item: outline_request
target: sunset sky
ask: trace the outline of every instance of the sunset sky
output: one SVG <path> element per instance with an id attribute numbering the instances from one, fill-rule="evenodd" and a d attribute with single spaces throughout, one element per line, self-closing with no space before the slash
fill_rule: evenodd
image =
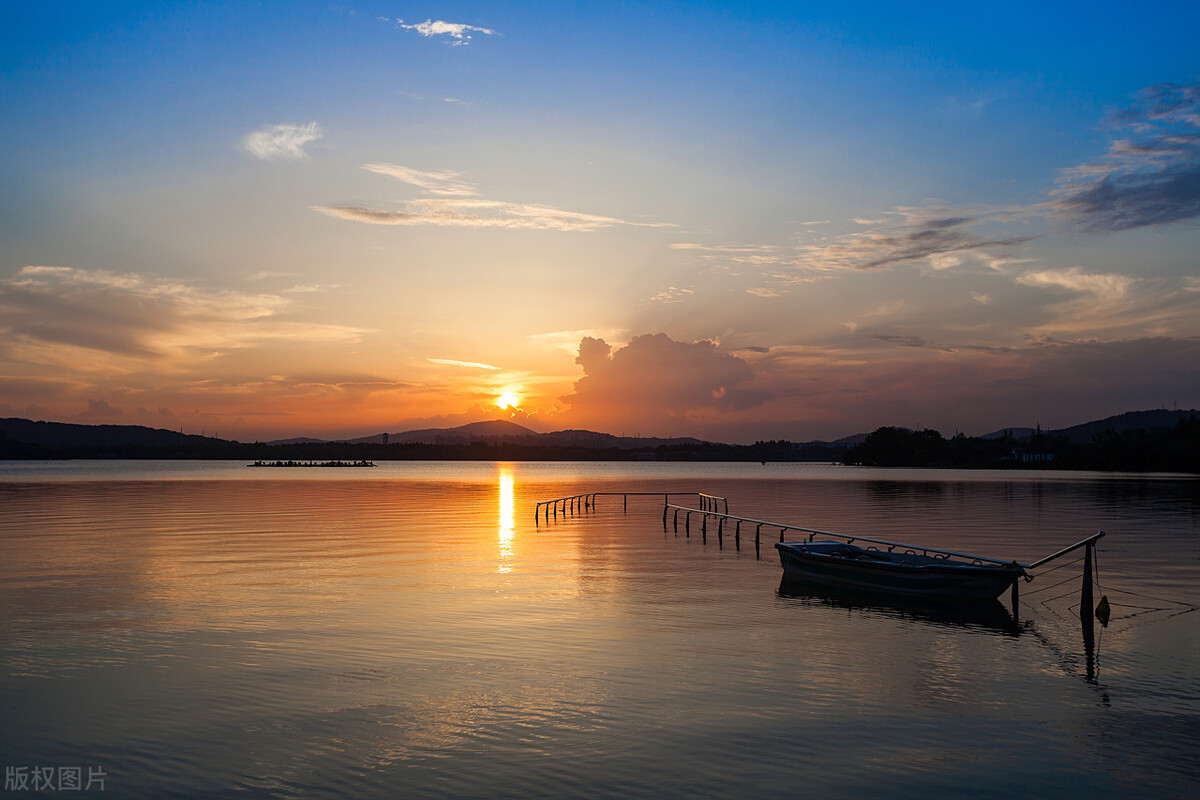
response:
<path id="1" fill-rule="evenodd" d="M 140 424 L 250 441 L 303 435 L 333 438 L 508 418 L 540 431 L 580 427 L 623 435 L 690 436 L 725 441 L 832 439 L 890 424 L 978 435 L 1011 426 L 1061 427 L 1134 409 L 1200 405 L 1200 3 L 1024 4 L 501 2 L 340 2 L 3 3 L 0 27 L 0 415 L 70 422 Z"/>

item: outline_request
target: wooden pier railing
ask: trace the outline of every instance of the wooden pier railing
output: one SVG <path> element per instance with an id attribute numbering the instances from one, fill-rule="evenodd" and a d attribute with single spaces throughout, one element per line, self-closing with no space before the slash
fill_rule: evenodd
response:
<path id="1" fill-rule="evenodd" d="M 671 506 L 670 497 L 696 497 L 699 502 L 699 508 L 695 510 L 716 512 L 720 508 L 728 512 L 728 502 L 726 498 L 700 492 L 589 492 L 537 502 L 535 509 L 535 524 L 540 523 L 544 513 L 545 520 L 556 519 L 560 512 L 565 516 L 595 510 L 597 497 L 623 497 L 623 510 L 628 510 L 628 497 L 633 496 L 645 496 L 662 497 L 665 506 Z"/>
<path id="2" fill-rule="evenodd" d="M 1096 555 L 1096 544 L 1104 534 L 1104 530 L 1031 564 L 952 551 L 935 547 L 927 547 L 825 530 L 734 515 L 730 511 L 730 500 L 703 492 L 586 492 L 539 502 L 534 511 L 534 523 L 540 523 L 543 514 L 547 523 L 561 512 L 566 516 L 595 510 L 597 497 L 618 497 L 623 499 L 623 510 L 628 511 L 630 497 L 662 497 L 662 530 L 667 530 L 667 517 L 673 514 L 672 525 L 678 536 L 679 530 L 679 513 L 683 512 L 684 536 L 691 537 L 691 515 L 700 515 L 700 531 L 704 543 L 708 543 L 708 519 L 715 519 L 718 545 L 725 548 L 725 523 L 733 523 L 733 546 L 742 552 L 742 524 L 754 525 L 754 558 L 762 558 L 762 527 L 779 530 L 779 542 L 787 541 L 787 531 L 794 531 L 812 542 L 819 536 L 831 536 L 849 543 L 868 542 L 871 549 L 886 548 L 891 552 L 898 548 L 907 553 L 930 555 L 935 558 L 966 559 L 974 564 L 996 564 L 1020 567 L 1027 582 L 1034 578 L 1026 572 L 1084 548 L 1084 579 L 1080 595 L 1080 620 L 1084 626 L 1085 640 L 1092 634 L 1092 562 Z M 1015 578 L 1012 586 L 1013 620 L 1018 612 L 1018 590 L 1019 578 Z M 680 505 L 671 501 L 673 497 L 697 498 L 697 506 Z M 1108 611 L 1095 613 L 1103 624 L 1108 624 Z"/>

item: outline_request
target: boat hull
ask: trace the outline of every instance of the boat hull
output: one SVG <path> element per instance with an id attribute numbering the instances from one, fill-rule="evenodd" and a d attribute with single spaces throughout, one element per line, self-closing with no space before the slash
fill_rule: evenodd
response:
<path id="1" fill-rule="evenodd" d="M 776 543 L 784 572 L 789 578 L 814 582 L 822 585 L 917 597 L 994 599 L 1024 574 L 1019 566 L 1000 564 L 977 564 L 916 554 L 871 551 L 845 544 L 829 542 L 789 543 Z"/>

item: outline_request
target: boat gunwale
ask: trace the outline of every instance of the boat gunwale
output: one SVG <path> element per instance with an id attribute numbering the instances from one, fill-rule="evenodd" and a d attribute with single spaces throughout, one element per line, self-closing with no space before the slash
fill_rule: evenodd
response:
<path id="1" fill-rule="evenodd" d="M 964 553 L 937 548 L 891 541 L 856 535 L 847 534 L 740 516 L 727 513 L 707 510 L 667 503 L 664 509 L 664 516 L 667 509 L 683 510 L 689 514 L 697 513 L 722 519 L 727 519 L 780 529 L 781 537 L 789 530 L 808 534 L 808 542 L 814 541 L 816 536 L 831 536 L 846 540 L 846 544 L 852 544 L 856 541 L 870 542 L 888 547 L 888 552 L 892 552 L 897 548 L 903 548 L 914 555 L 934 553 L 943 554 L 947 557 L 952 557 L 1028 569 L 1032 566 L 1012 559 L 1001 559 Z"/>
<path id="2" fill-rule="evenodd" d="M 797 557 L 810 559 L 818 564 L 824 560 L 855 567 L 885 571 L 900 571 L 906 573 L 916 571 L 942 571 L 952 574 L 965 572 L 993 575 L 1002 575 L 1006 569 L 1016 578 L 1025 574 L 1022 566 L 1013 562 L 969 563 L 916 553 L 902 553 L 874 551 L 866 548 L 859 548 L 867 557 L 839 553 L 828 553 L 813 549 L 809 545 L 830 544 L 841 545 L 849 543 L 808 541 L 804 542 L 778 542 L 774 544 L 777 549 Z M 925 559 L 925 563 L 907 563 L 893 559 L 902 559 L 907 556 Z M 882 558 L 870 557 L 871 552 L 879 553 Z"/>

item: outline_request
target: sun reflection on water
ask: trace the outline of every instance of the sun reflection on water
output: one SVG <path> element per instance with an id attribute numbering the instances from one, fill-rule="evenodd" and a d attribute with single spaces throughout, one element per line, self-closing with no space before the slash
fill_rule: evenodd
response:
<path id="1" fill-rule="evenodd" d="M 512 540 L 514 533 L 514 472 L 511 466 L 501 465 L 499 476 L 498 540 L 499 546 L 499 559 L 498 572 L 507 574 L 512 568 L 511 562 L 513 554 Z"/>

